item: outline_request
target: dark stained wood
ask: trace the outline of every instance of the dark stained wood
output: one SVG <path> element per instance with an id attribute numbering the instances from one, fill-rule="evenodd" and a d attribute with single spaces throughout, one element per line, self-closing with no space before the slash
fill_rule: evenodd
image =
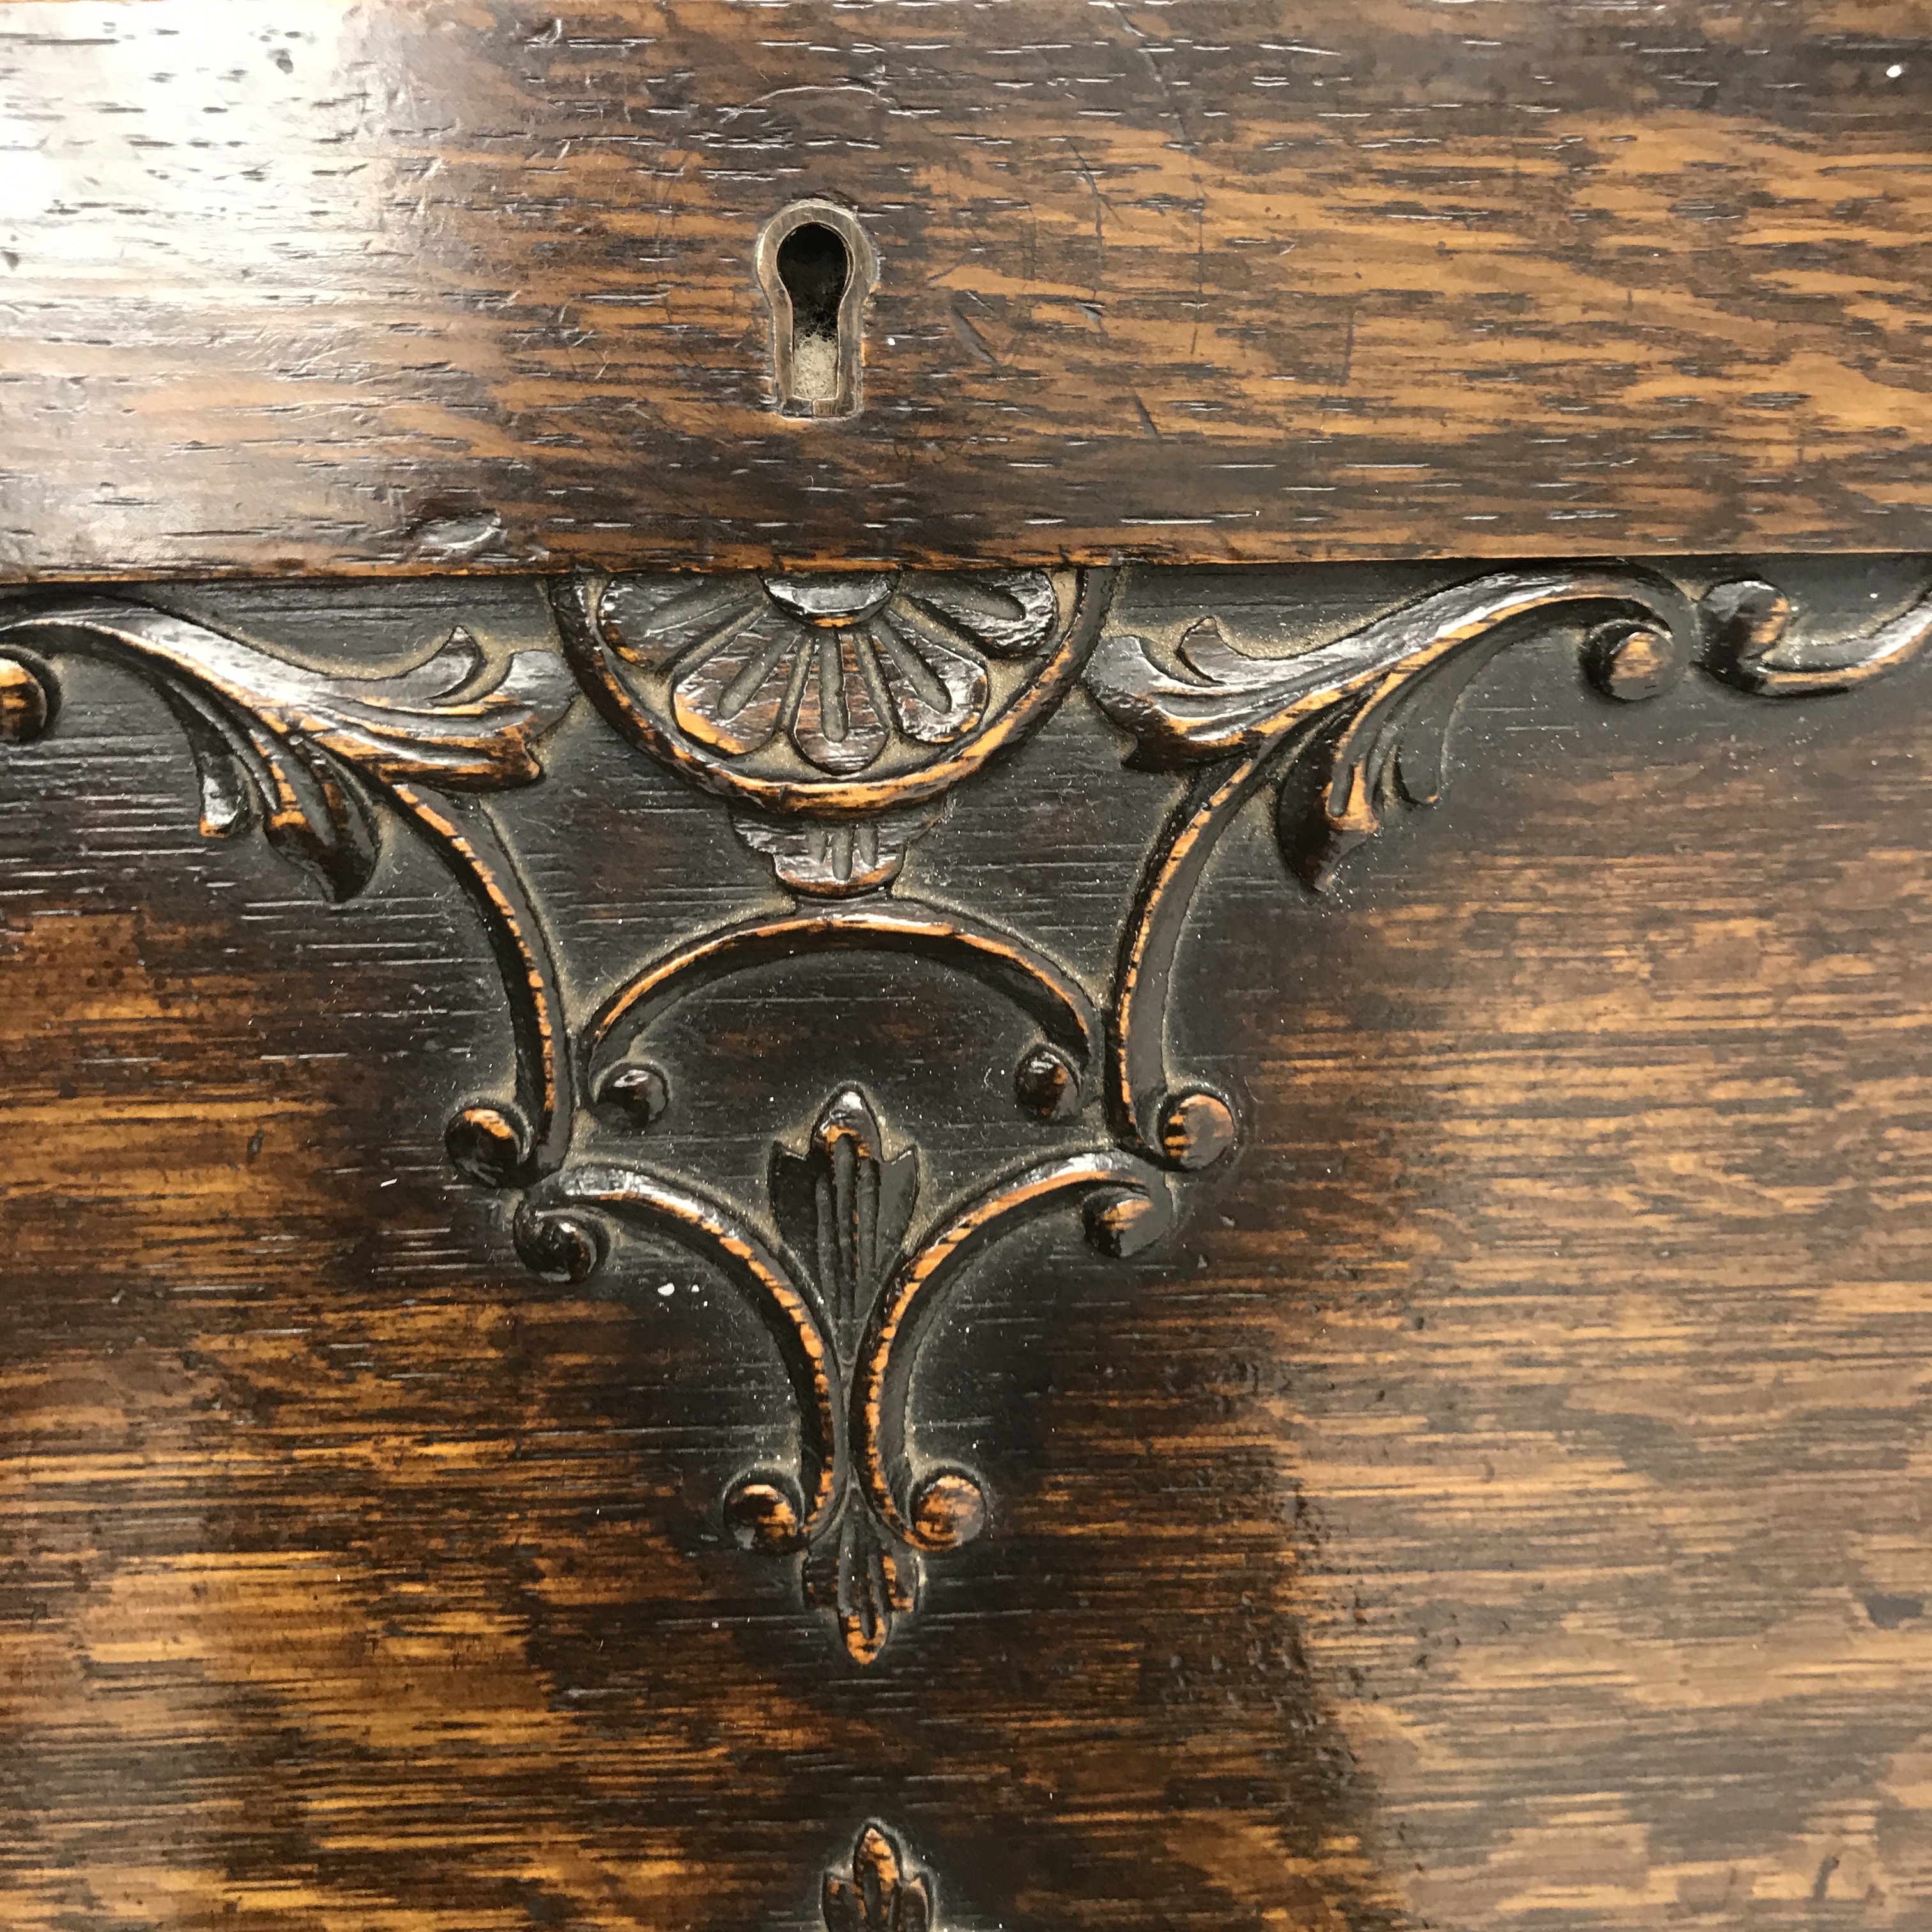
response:
<path id="1" fill-rule="evenodd" d="M 1066 1219 L 988 1250 L 935 1316 L 916 1392 L 927 1453 L 984 1478 L 987 1533 L 928 1562 L 921 1605 L 862 1664 L 801 1598 L 797 1564 L 739 1548 L 720 1499 L 794 1444 L 796 1414 L 778 1352 L 718 1268 L 643 1234 L 585 1283 L 535 1279 L 517 1256 L 510 1199 L 459 1179 L 442 1142 L 450 1113 L 513 1068 L 500 960 L 431 843 L 384 830 L 363 892 L 333 904 L 258 841 L 206 839 L 182 723 L 112 655 L 58 657 L 53 728 L 0 749 L 0 972 L 10 1040 L 1 1124 L 9 1547 L 0 1582 L 4 1922 L 39 1932 L 238 1926 L 264 1932 L 523 1932 L 530 1927 L 832 1929 L 869 1885 L 942 1927 L 1642 1932 L 1664 1924 L 1916 1928 L 1932 1910 L 1932 1577 L 1926 1556 L 1932 898 L 1926 671 L 1785 703 L 1738 687 L 1814 671 L 1916 607 L 1932 566 L 1777 559 L 1684 566 L 1685 584 L 1770 583 L 1792 600 L 1788 649 L 1756 593 L 1724 670 L 1630 704 L 1667 644 L 1660 628 L 1585 620 L 1496 657 L 1454 714 L 1442 797 L 1350 850 L 1319 829 L 1387 723 L 1369 710 L 1327 746 L 1283 826 L 1325 898 L 1291 875 L 1262 802 L 1225 832 L 1176 954 L 1170 1066 L 1240 1106 L 1239 1157 L 1187 1181 L 1182 1230 L 1124 1261 L 1088 1251 Z M 778 960 L 699 989 L 650 1034 L 661 1081 L 616 1132 L 754 1213 L 774 1187 L 815 1202 L 842 1133 L 918 1151 L 922 1204 L 1067 1144 L 1055 1083 L 1012 1090 L 1040 1028 L 982 980 L 905 951 Z M 488 803 L 541 904 L 572 1014 L 771 890 L 771 856 L 584 704 L 535 748 L 547 776 Z M 907 850 L 904 885 L 1036 937 L 1095 987 L 1188 777 L 1121 767 L 1126 735 L 1078 692 Z M 514 579 L 176 590 L 171 606 L 342 688 L 420 664 L 461 623 L 494 670 L 556 646 L 542 586 Z M 1142 695 L 1205 612 L 1225 649 L 1272 660 L 1388 632 L 1388 614 L 1474 574 L 1424 566 L 1130 575 L 1110 632 L 1146 643 Z"/>
<path id="2" fill-rule="evenodd" d="M 1737 547 L 1893 550 L 1932 544 L 1932 436 L 1923 350 L 1932 281 L 1932 14 L 1918 0 L 1600 6 L 1590 0 L 1335 4 L 682 4 L 316 6 L 20 1 L 0 8 L 6 189 L 0 243 L 0 575 L 12 578 L 976 558 L 1025 562 L 1675 553 Z M 781 418 L 754 250 L 766 222 L 812 196 L 855 210 L 880 257 L 863 322 L 863 409 L 839 421 Z"/>

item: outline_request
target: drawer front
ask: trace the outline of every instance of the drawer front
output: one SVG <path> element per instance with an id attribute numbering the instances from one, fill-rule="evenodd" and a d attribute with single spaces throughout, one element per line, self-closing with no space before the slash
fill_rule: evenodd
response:
<path id="1" fill-rule="evenodd" d="M 216 33 L 195 0 L 76 7 L 22 0 L 0 8 L 13 205 L 0 219 L 8 427 L 0 568 L 15 576 L 758 565 L 807 558 L 1192 562 L 1928 546 L 1928 15 L 1920 4 L 1615 8 L 1561 0 L 1296 7 L 1208 0 L 1157 7 L 612 4 L 557 16 L 516 7 L 230 4 Z M 782 414 L 764 236 L 784 209 L 818 200 L 860 225 L 875 278 L 850 260 L 859 408 L 830 418 Z"/>
<path id="2" fill-rule="evenodd" d="M 10 1538 L 4 1646 L 14 1690 L 9 1922 L 45 1928 L 1188 1926 L 1647 1928 L 1663 1912 L 1910 1927 L 1926 1910 L 1924 1458 L 1928 836 L 1920 642 L 1932 631 L 1932 564 L 1778 559 L 1659 571 L 1434 566 L 902 576 L 863 622 L 813 622 L 862 578 L 425 579 L 22 596 L 0 610 L 0 849 L 6 883 Z M 719 696 L 748 636 L 785 664 L 764 741 Z M 947 744 L 918 695 L 967 664 L 986 692 Z M 868 692 L 890 740 L 855 772 Z"/>

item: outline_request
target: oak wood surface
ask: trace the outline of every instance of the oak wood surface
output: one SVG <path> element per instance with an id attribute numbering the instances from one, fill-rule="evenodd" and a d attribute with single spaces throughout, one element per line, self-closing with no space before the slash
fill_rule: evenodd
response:
<path id="1" fill-rule="evenodd" d="M 14 0 L 0 15 L 0 574 L 8 578 L 509 568 L 816 558 L 1227 560 L 1765 548 L 1910 549 L 1932 542 L 1924 340 L 1932 274 L 1932 15 L 1918 0 L 1606 5 L 1588 0 L 1085 5 L 610 1 L 586 6 Z M 788 202 L 814 195 L 855 210 L 880 256 L 864 334 L 864 410 L 843 422 L 786 422 L 773 412 L 770 335 L 752 259 L 758 230 Z"/>
<path id="2" fill-rule="evenodd" d="M 60 729 L 0 759 L 7 1562 L 0 1574 L 4 1918 L 46 1932 L 460 1932 L 818 1926 L 818 1888 L 868 1816 L 890 1820 L 957 1928 L 1634 1932 L 1668 1925 L 1915 1929 L 1932 1912 L 1932 1563 L 1928 1563 L 1932 886 L 1925 672 L 1816 704 L 1768 705 L 1700 679 L 1646 706 L 1604 704 L 1561 638 L 1501 660 L 1460 715 L 1448 795 L 1350 857 L 1328 902 L 1288 878 L 1259 807 L 1229 838 L 1184 950 L 1177 1054 L 1244 1096 L 1248 1144 L 1174 1241 L 1123 1264 L 1048 1225 L 990 1258 L 952 1310 L 924 1402 L 937 1439 L 977 1459 L 995 1499 L 992 1534 L 933 1566 L 922 1612 L 862 1670 L 826 1642 L 790 1575 L 733 1547 L 716 1516 L 724 1484 L 790 1425 L 770 1342 L 710 1270 L 668 1250 L 592 1292 L 532 1280 L 494 1199 L 452 1176 L 440 1138 L 449 1108 L 508 1048 L 489 957 L 428 854 L 392 838 L 368 894 L 327 907 L 257 843 L 203 841 L 178 730 L 152 692 L 97 664 L 63 676 Z M 661 1131 L 724 1192 L 748 1194 L 832 1082 L 862 1078 L 888 1121 L 913 1123 L 935 1190 L 1054 1130 L 1016 1121 L 998 1078 L 1026 1034 L 999 1002 L 914 961 L 770 968 L 694 1003 L 661 1046 L 681 1100 Z M 544 749 L 549 778 L 501 803 L 585 989 L 768 880 L 711 803 L 620 748 L 580 708 Z M 926 890 L 990 904 L 1090 972 L 1175 782 L 1120 769 L 1120 738 L 1078 697 L 913 852 Z M 493 652 L 547 634 L 540 591 L 513 581 L 184 593 L 182 607 L 318 662 L 410 663 L 461 618 Z M 1427 580 L 1326 572 L 1273 583 L 1180 572 L 1130 585 L 1121 621 L 1168 636 L 1210 594 L 1237 641 L 1280 649 L 1284 608 L 1366 608 Z M 1910 563 L 1816 570 L 1809 590 L 1849 615 L 1917 581 Z"/>

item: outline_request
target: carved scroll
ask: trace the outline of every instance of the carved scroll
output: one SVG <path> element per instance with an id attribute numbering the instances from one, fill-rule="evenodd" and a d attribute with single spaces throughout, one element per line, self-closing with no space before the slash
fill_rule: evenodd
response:
<path id="1" fill-rule="evenodd" d="M 99 599 L 67 603 L 0 622 L 0 742 L 29 742 L 53 724 L 59 690 L 47 656 L 90 656 L 130 670 L 156 688 L 182 724 L 200 778 L 202 832 L 224 838 L 257 824 L 275 850 L 306 869 L 337 899 L 355 897 L 371 880 L 378 850 L 374 806 L 379 800 L 422 835 L 455 877 L 482 920 L 502 976 L 517 1050 L 514 1097 L 481 1098 L 463 1108 L 448 1125 L 448 1150 L 459 1168 L 491 1185 L 508 1185 L 562 1159 L 574 1110 L 556 974 L 539 917 L 477 794 L 536 782 L 542 775 L 532 747 L 567 710 L 574 695 L 564 668 L 548 653 L 521 652 L 494 674 L 468 634 L 458 628 L 430 657 L 406 672 L 375 678 L 324 677 L 202 626 L 134 604 Z"/>

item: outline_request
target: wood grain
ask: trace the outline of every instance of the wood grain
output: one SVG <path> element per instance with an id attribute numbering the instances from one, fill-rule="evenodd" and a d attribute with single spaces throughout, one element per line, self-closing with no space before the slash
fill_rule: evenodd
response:
<path id="1" fill-rule="evenodd" d="M 1090 6 L 606 2 L 568 11 L 501 5 L 17 0 L 0 8 L 0 574 L 8 578 L 502 569 L 844 559 L 1175 561 L 1924 546 L 1932 461 L 1924 350 L 1932 274 L 1932 14 L 1920 1 L 1750 0 L 1629 8 L 1576 0 Z M 856 211 L 880 256 L 865 326 L 865 409 L 842 422 L 778 417 L 753 244 L 780 207 L 818 195 Z"/>
<path id="2" fill-rule="evenodd" d="M 1932 1576 L 1928 1568 L 1932 881 L 1924 666 L 1880 689 L 1778 705 L 1699 679 L 1646 706 L 1605 704 L 1559 637 L 1499 662 L 1460 714 L 1446 797 L 1344 859 L 1329 902 L 1290 880 L 1259 811 L 1231 834 L 1182 953 L 1178 1058 L 1244 1096 L 1248 1144 L 1175 1241 L 1123 1264 L 1047 1226 L 989 1258 L 950 1310 L 921 1402 L 935 1442 L 986 1472 L 992 1533 L 932 1564 L 922 1610 L 863 1669 L 826 1643 L 788 1575 L 730 1544 L 716 1499 L 790 1427 L 781 1366 L 722 1279 L 667 1248 L 596 1293 L 530 1279 L 493 1198 L 452 1176 L 440 1140 L 448 1106 L 511 1053 L 492 956 L 428 850 L 392 838 L 362 899 L 327 905 L 257 844 L 201 840 L 192 768 L 155 696 L 106 664 L 72 670 L 53 736 L 0 754 L 0 973 L 10 1038 L 1 1131 L 8 1549 L 0 1581 L 4 1920 L 40 1932 L 527 1932 L 530 1927 L 820 1929 L 821 1888 L 879 1817 L 951 1926 L 1276 1932 L 1646 1932 L 1660 1924 L 1915 1930 L 1932 1910 Z M 656 1045 L 674 1075 L 670 1151 L 745 1198 L 836 1080 L 861 1080 L 889 1120 L 916 1118 L 934 1194 L 1058 1130 L 996 1091 L 1028 1030 L 980 987 L 899 958 L 775 965 L 694 1001 Z M 639 760 L 580 710 L 544 748 L 550 778 L 501 802 L 582 994 L 759 889 L 764 870 L 709 802 Z M 1077 698 L 908 856 L 922 888 L 990 905 L 1093 974 L 1178 781 L 1120 770 L 1118 736 Z M 505 581 L 184 592 L 181 609 L 344 671 L 398 668 L 464 623 L 496 657 L 542 640 L 541 589 Z M 1121 621 L 1170 640 L 1211 596 L 1231 640 L 1264 650 L 1440 580 L 1421 569 L 1140 574 Z M 1845 619 L 1916 588 L 1922 563 L 1803 566 L 1762 568 Z"/>

